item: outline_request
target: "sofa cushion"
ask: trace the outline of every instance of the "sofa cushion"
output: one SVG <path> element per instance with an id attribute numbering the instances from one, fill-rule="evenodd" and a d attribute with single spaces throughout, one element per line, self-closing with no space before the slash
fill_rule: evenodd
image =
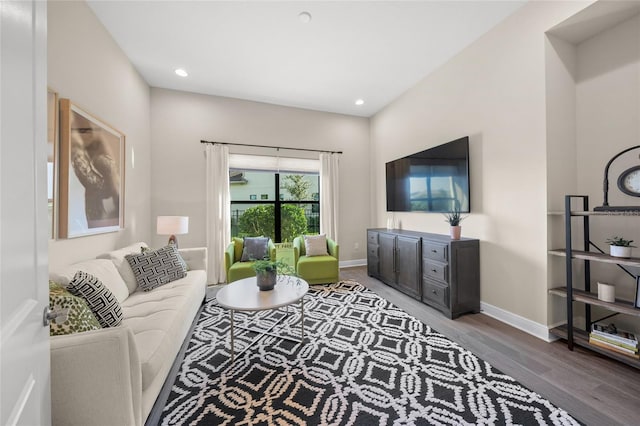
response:
<path id="1" fill-rule="evenodd" d="M 328 255 L 324 256 L 301 256 L 298 261 L 297 270 L 298 275 L 302 277 L 309 282 L 313 282 L 317 280 L 325 278 L 334 271 L 338 271 L 338 260 L 332 256 Z"/>
<path id="2" fill-rule="evenodd" d="M 244 246 L 241 261 L 243 262 L 261 259 L 267 259 L 269 256 L 268 247 L 269 237 L 244 237 Z"/>
<path id="3" fill-rule="evenodd" d="M 133 271 L 139 288 L 145 291 L 148 291 L 186 276 L 186 265 L 184 261 L 178 253 L 176 246 L 171 244 L 156 250 L 148 251 L 144 253 L 130 254 L 125 256 Z"/>
<path id="4" fill-rule="evenodd" d="M 130 294 L 136 291 L 138 285 L 131 267 L 125 258 L 126 255 L 140 253 L 142 247 L 149 247 L 145 242 L 137 242 L 126 247 L 99 255 L 97 258 L 102 259 L 107 259 L 112 261 L 126 285 Z"/>
<path id="5" fill-rule="evenodd" d="M 317 256 L 323 256 L 328 255 L 327 248 L 327 242 L 325 233 L 320 235 L 310 236 L 304 235 L 305 254 L 310 257 Z"/>
<path id="6" fill-rule="evenodd" d="M 199 307 L 204 297 L 207 277 L 205 270 L 193 270 L 186 273 L 186 277 L 169 283 L 158 288 L 151 292 L 138 291 L 132 294 L 122 305 L 125 318 L 123 324 L 132 330 L 138 351 L 142 373 L 142 386 L 143 392 L 151 384 L 167 359 L 173 360 L 181 345 Z"/>
<path id="7" fill-rule="evenodd" d="M 73 264 L 60 269 L 60 270 L 50 272 L 49 277 L 51 280 L 67 288 L 69 284 L 73 279 L 78 271 L 83 271 L 99 279 L 102 283 L 116 298 L 119 303 L 125 300 L 128 296 L 130 292 L 113 262 L 105 259 L 94 259 Z"/>
<path id="8" fill-rule="evenodd" d="M 59 317 L 50 322 L 50 336 L 63 335 L 87 331 L 96 330 L 102 328 L 91 310 L 87 305 L 86 301 L 81 297 L 74 296 L 61 285 L 49 280 L 49 305 L 51 310 L 55 312 L 62 311 L 66 312 L 66 318 Z"/>
<path id="9" fill-rule="evenodd" d="M 103 283 L 96 277 L 83 271 L 78 271 L 67 287 L 67 290 L 74 295 L 81 297 L 85 300 L 100 324 L 104 328 L 117 326 L 121 323 L 123 316 L 122 310 L 118 301 L 111 291 L 103 285 Z"/>
<path id="10" fill-rule="evenodd" d="M 231 282 L 239 280 L 245 278 L 256 276 L 256 272 L 253 268 L 253 262 L 238 262 L 233 264 L 229 270 L 229 275 L 227 278 L 227 282 L 231 283 Z"/>

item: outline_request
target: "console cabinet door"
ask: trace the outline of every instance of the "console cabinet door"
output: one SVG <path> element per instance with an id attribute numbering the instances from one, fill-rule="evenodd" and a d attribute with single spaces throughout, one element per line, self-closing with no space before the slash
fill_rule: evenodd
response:
<path id="1" fill-rule="evenodd" d="M 380 233 L 378 236 L 379 252 L 378 250 L 379 268 L 379 274 L 382 281 L 394 287 L 396 287 L 395 247 L 396 249 L 395 242 L 396 238 L 395 235 Z"/>
<path id="2" fill-rule="evenodd" d="M 369 276 L 378 277 L 379 275 L 379 267 L 378 244 L 378 232 L 368 231 L 367 236 L 368 236 L 367 245 L 367 260 L 368 274 Z"/>
<path id="3" fill-rule="evenodd" d="M 397 286 L 399 290 L 411 296 L 419 299 L 421 295 L 421 239 L 419 238 L 398 235 L 396 245 L 396 254 Z"/>

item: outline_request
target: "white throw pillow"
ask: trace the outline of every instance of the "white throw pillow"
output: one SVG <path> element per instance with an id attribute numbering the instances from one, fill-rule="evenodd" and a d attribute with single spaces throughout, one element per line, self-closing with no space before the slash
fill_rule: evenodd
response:
<path id="1" fill-rule="evenodd" d="M 328 255 L 327 249 L 327 245 L 326 234 L 322 234 L 315 236 L 304 236 L 305 248 L 306 256 L 312 257 L 313 256 L 319 256 Z"/>
<path id="2" fill-rule="evenodd" d="M 147 248 L 149 246 L 144 242 L 138 242 L 123 248 L 99 255 L 97 258 L 102 259 L 108 259 L 113 262 L 116 268 L 120 274 L 127 287 L 130 294 L 136 292 L 138 285 L 132 269 L 125 257 L 127 255 L 141 253 L 141 248 L 143 247 Z"/>
<path id="3" fill-rule="evenodd" d="M 111 260 L 103 259 L 94 259 L 73 264 L 60 269 L 60 270 L 50 272 L 49 277 L 50 279 L 66 288 L 73 279 L 78 271 L 83 271 L 95 277 L 102 282 L 105 287 L 116 297 L 117 301 L 121 303 L 128 297 L 130 293 L 128 288 L 114 264 Z"/>

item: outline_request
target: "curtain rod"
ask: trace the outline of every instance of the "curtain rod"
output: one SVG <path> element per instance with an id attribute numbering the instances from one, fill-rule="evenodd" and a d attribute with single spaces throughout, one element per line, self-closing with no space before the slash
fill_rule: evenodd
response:
<path id="1" fill-rule="evenodd" d="M 342 154 L 342 151 L 332 151 L 311 149 L 299 148 L 282 147 L 250 144 L 231 143 L 225 142 L 209 141 L 201 140 L 200 143 L 212 144 L 233 145 L 238 146 L 255 147 L 276 149 L 278 150 L 282 149 L 289 150 L 305 151 L 310 152 L 330 153 L 333 154 Z"/>

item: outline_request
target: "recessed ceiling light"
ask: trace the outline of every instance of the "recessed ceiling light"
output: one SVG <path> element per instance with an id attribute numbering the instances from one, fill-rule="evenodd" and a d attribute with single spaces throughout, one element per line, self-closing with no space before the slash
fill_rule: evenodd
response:
<path id="1" fill-rule="evenodd" d="M 312 17 L 310 13 L 305 11 L 302 11 L 298 16 L 299 20 L 303 23 L 308 23 L 311 21 Z"/>
<path id="2" fill-rule="evenodd" d="M 181 68 L 177 68 L 179 69 L 175 69 L 175 72 L 178 76 L 183 77 L 187 77 L 188 75 L 187 71 Z"/>
<path id="3" fill-rule="evenodd" d="M 355 105 L 360 106 L 364 104 L 364 100 L 362 99 L 358 99 L 355 101 Z"/>

